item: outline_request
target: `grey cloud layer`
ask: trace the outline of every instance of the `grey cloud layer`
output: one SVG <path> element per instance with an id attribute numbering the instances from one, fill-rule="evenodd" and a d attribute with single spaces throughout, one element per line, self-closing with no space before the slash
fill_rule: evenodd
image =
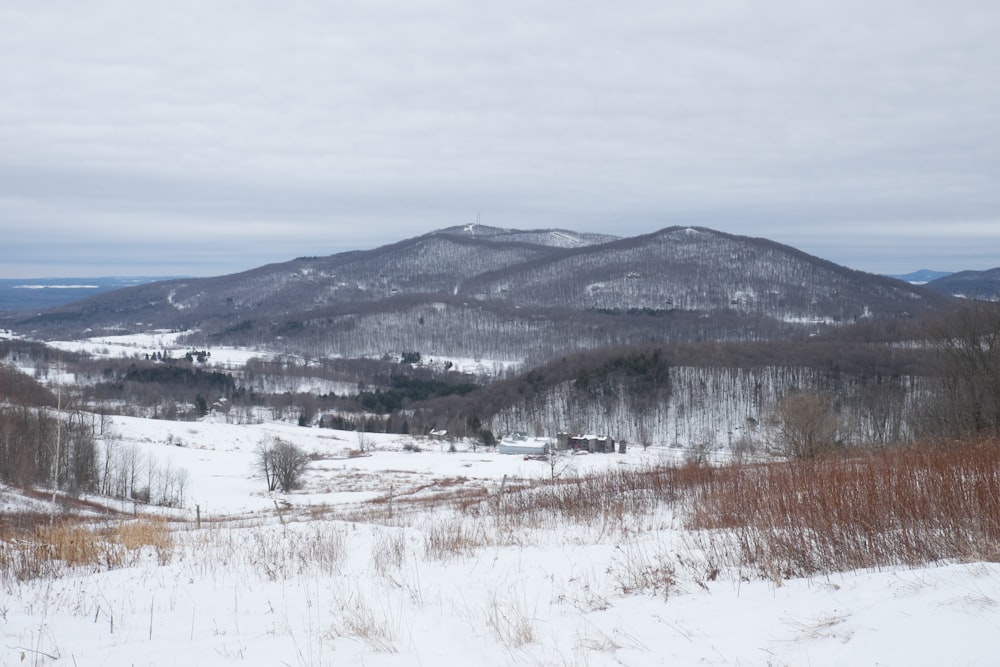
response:
<path id="1" fill-rule="evenodd" d="M 907 233 L 920 239 L 946 228 L 971 246 L 1000 241 L 1000 112 L 1000 7 L 988 2 L 624 2 L 512 2 L 481 9 L 468 2 L 171 2 L 54 3 L 0 6 L 0 90 L 0 226 L 51 230 L 70 243 L 86 237 L 114 263 L 116 241 L 128 242 L 132 255 L 145 239 L 162 241 L 193 233 L 230 249 L 216 263 L 234 269 L 269 251 L 299 247 L 287 237 L 297 233 L 310 255 L 369 245 L 472 219 L 480 209 L 491 224 L 511 226 L 555 225 L 628 234 L 689 222 L 790 242 L 800 239 L 847 249 L 834 260 L 851 264 L 851 238 Z M 191 263 L 191 273 L 214 273 L 221 267 Z M 19 256 L 35 255 L 28 235 Z"/>

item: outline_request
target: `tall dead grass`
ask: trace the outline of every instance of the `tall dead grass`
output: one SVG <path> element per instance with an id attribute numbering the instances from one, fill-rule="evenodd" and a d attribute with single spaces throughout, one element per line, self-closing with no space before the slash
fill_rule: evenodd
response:
<path id="1" fill-rule="evenodd" d="M 947 561 L 1000 560 L 1000 441 L 866 450 L 806 461 L 712 466 L 694 464 L 646 469 L 624 468 L 578 478 L 513 483 L 487 497 L 472 493 L 453 498 L 451 510 L 428 513 L 398 512 L 372 545 L 375 570 L 392 577 L 403 566 L 409 550 L 403 524 L 424 535 L 423 558 L 444 561 L 472 556 L 480 549 L 528 544 L 542 531 L 585 525 L 596 540 L 637 546 L 616 562 L 614 573 L 622 591 L 650 590 L 667 594 L 674 584 L 673 558 L 683 567 L 704 566 L 708 579 L 726 570 L 778 579 L 839 571 Z M 51 526 L 40 520 L 31 525 L 0 523 L 0 582 L 59 576 L 72 568 L 96 571 L 128 566 L 148 557 L 166 564 L 177 550 L 174 534 L 165 522 L 145 519 L 95 525 L 68 521 Z M 342 570 L 355 525 L 318 521 L 318 525 L 293 523 L 242 530 L 230 525 L 193 533 L 183 539 L 192 561 L 210 569 L 220 559 L 234 567 L 244 564 L 267 579 L 284 580 L 310 572 L 334 574 Z M 643 539 L 679 519 L 688 530 L 683 564 L 675 548 L 642 551 Z"/>
<path id="2" fill-rule="evenodd" d="M 123 521 L 109 525 L 94 525 L 66 520 L 51 525 L 46 522 L 40 522 L 29 528 L 0 528 L 0 579 L 10 582 L 58 576 L 69 569 L 81 569 L 94 572 L 132 566 L 147 554 L 152 554 L 160 565 L 168 563 L 173 555 L 174 539 L 166 521 L 143 519 Z"/>
<path id="3" fill-rule="evenodd" d="M 686 466 L 681 468 L 658 467 L 643 469 L 630 468 L 616 469 L 580 477 L 526 483 L 506 489 L 502 494 L 487 500 L 480 500 L 465 506 L 467 513 L 493 515 L 505 529 L 521 528 L 547 528 L 560 521 L 587 525 L 622 526 L 625 519 L 648 516 L 667 506 L 676 504 L 704 477 L 712 474 L 712 469 L 704 466 Z"/>
<path id="4" fill-rule="evenodd" d="M 487 531 L 481 522 L 469 522 L 459 517 L 433 521 L 424 530 L 424 557 L 430 560 L 444 561 L 472 556 L 478 549 L 498 546 L 505 543 L 495 532 Z"/>
<path id="5" fill-rule="evenodd" d="M 484 611 L 483 619 L 486 626 L 490 628 L 498 640 L 509 650 L 517 649 L 537 641 L 532 614 L 528 613 L 526 601 L 521 597 L 512 594 L 508 597 L 502 599 L 495 590 L 491 593 L 489 602 Z"/>
<path id="6" fill-rule="evenodd" d="M 976 442 L 851 451 L 843 455 L 799 461 L 713 466 L 697 464 L 641 470 L 626 468 L 578 478 L 520 484 L 490 498 L 462 505 L 467 516 L 493 519 L 510 541 L 515 532 L 562 525 L 598 526 L 604 537 L 624 541 L 658 529 L 662 521 L 645 521 L 671 510 L 689 531 L 688 542 L 713 578 L 726 567 L 773 579 L 849 570 L 947 561 L 1000 560 L 1000 442 Z M 464 549 L 435 547 L 434 551 L 461 554 Z M 649 571 L 669 572 L 659 560 Z M 471 547 L 472 540 L 460 539 L 463 548 Z M 625 583 L 622 588 L 646 588 Z"/>
<path id="7" fill-rule="evenodd" d="M 721 468 L 699 486 L 693 498 L 687 528 L 716 533 L 701 536 L 700 545 L 717 561 L 754 568 L 768 577 L 789 577 L 854 569 L 902 565 L 910 566 L 939 561 L 1000 560 L 1000 443 L 966 443 L 949 446 L 910 446 L 811 461 Z"/>
<path id="8" fill-rule="evenodd" d="M 311 573 L 334 575 L 341 573 L 344 561 L 347 556 L 350 536 L 343 525 L 321 521 L 315 524 L 303 523 L 292 523 L 284 526 L 266 525 L 239 526 L 217 525 L 205 530 L 185 534 L 185 545 L 190 551 L 187 560 L 189 565 L 205 573 L 213 571 L 220 561 L 226 563 L 232 571 L 249 572 L 267 581 L 285 581 Z"/>

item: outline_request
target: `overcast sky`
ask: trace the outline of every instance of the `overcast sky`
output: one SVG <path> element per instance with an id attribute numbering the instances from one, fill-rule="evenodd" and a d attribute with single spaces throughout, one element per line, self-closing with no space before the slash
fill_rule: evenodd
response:
<path id="1" fill-rule="evenodd" d="M 223 274 L 302 256 L 369 248 L 448 226 L 475 222 L 509 228 L 555 227 L 630 236 L 688 223 L 775 240 L 857 269 L 883 273 L 1000 267 L 1000 4 L 993 0 L 600 1 L 296 0 L 48 1 L 0 1 L 0 277 Z"/>

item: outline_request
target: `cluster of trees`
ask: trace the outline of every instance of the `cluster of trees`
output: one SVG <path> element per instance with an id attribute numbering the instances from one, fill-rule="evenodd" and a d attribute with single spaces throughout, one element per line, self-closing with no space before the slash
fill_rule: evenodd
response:
<path id="1" fill-rule="evenodd" d="M 748 341 L 788 339 L 802 334 L 802 324 L 784 322 L 753 312 L 721 310 L 706 318 L 703 312 L 680 309 L 665 310 L 654 318 L 641 309 L 629 311 L 520 306 L 501 301 L 480 301 L 439 296 L 407 295 L 380 301 L 313 309 L 293 330 L 265 319 L 245 320 L 216 334 L 198 332 L 184 338 L 190 345 L 219 344 L 271 348 L 279 335 L 283 351 L 318 359 L 335 356 L 379 358 L 400 349 L 422 349 L 424 356 L 445 356 L 504 362 L 514 360 L 536 365 L 576 350 L 656 342 L 709 340 Z"/>
<path id="2" fill-rule="evenodd" d="M 850 443 L 886 444 L 918 439 L 945 443 L 970 439 L 986 439 L 996 442 L 1000 437 L 1000 308 L 996 304 L 974 303 L 938 319 L 925 330 L 926 374 L 906 387 L 881 377 L 864 384 L 856 395 L 855 410 L 866 417 L 863 430 L 852 432 L 844 415 L 845 409 L 836 394 L 815 390 L 791 392 L 778 403 L 772 422 L 776 428 L 775 440 L 785 455 L 795 458 L 811 458 Z"/>
<path id="3" fill-rule="evenodd" d="M 187 488 L 188 473 L 186 469 L 175 467 L 168 459 L 166 463 L 160 463 L 152 453 L 142 451 L 134 444 L 124 443 L 110 436 L 102 439 L 103 445 L 98 472 L 96 493 L 110 497 L 169 507 L 179 507 L 183 505 Z"/>
<path id="4" fill-rule="evenodd" d="M 451 432 L 471 434 L 470 423 L 498 434 L 519 431 L 549 434 L 557 430 L 607 433 L 639 443 L 656 442 L 685 447 L 726 447 L 754 451 L 770 450 L 793 456 L 812 456 L 820 451 L 849 444 L 881 445 L 921 439 L 1000 435 L 1000 311 L 992 304 L 976 304 L 921 328 L 906 326 L 912 341 L 892 343 L 872 342 L 873 338 L 893 338 L 884 330 L 866 329 L 864 336 L 749 344 L 714 343 L 612 348 L 570 355 L 463 396 L 428 401 L 409 417 L 411 429 L 446 428 Z"/>
<path id="5" fill-rule="evenodd" d="M 421 376 L 396 374 L 389 378 L 389 388 L 370 391 L 361 391 L 357 396 L 357 401 L 364 410 L 380 414 L 396 412 L 415 402 L 424 401 L 439 397 L 468 394 L 478 387 L 475 383 L 463 381 L 453 381 L 425 374 Z"/>
<path id="6" fill-rule="evenodd" d="M 621 345 L 560 355 L 521 374 L 484 385 L 467 375 L 419 365 L 428 355 L 417 352 L 423 322 L 452 316 L 455 336 L 468 324 L 477 335 L 461 332 L 472 347 L 479 332 L 486 337 L 510 334 L 514 340 L 557 332 L 561 324 L 524 310 L 501 323 L 496 310 L 414 302 L 407 314 L 412 326 L 398 327 L 400 312 L 372 308 L 365 317 L 384 318 L 380 328 L 363 334 L 370 338 L 395 329 L 402 355 L 387 360 L 322 358 L 253 360 L 237 372 L 197 368 L 185 359 L 95 360 L 68 354 L 59 363 L 79 380 L 59 398 L 28 375 L 0 365 L 0 480 L 17 485 L 52 485 L 69 492 L 90 492 L 165 504 L 183 503 L 186 475 L 106 436 L 95 422 L 103 412 L 139 407 L 165 418 L 195 418 L 215 409 L 234 420 L 260 419 L 261 410 L 311 426 L 326 414 L 325 425 L 349 430 L 425 433 L 434 428 L 492 443 L 495 434 L 523 431 L 549 435 L 558 430 L 604 433 L 639 444 L 657 443 L 691 447 L 770 448 L 792 457 L 808 458 L 850 444 L 881 445 L 919 439 L 1000 438 L 1000 309 L 994 304 L 973 304 L 930 323 L 903 322 L 855 327 L 839 335 L 787 341 Z M 261 473 L 271 490 L 293 490 L 309 458 L 277 441 L 261 445 Z M 57 360 L 44 345 L 0 341 L 1 358 L 23 365 L 33 364 L 40 375 Z M 605 314 L 591 313 L 578 322 L 577 335 L 614 335 Z M 636 313 L 632 316 L 662 327 L 669 317 Z M 307 323 L 289 333 L 307 335 L 314 324 Z M 194 348 L 192 361 L 209 354 Z"/>
<path id="7" fill-rule="evenodd" d="M 921 423 L 922 432 L 944 440 L 964 438 L 970 435 L 993 438 L 1000 438 L 1000 304 L 980 303 L 966 307 L 937 321 L 930 329 L 930 342 L 934 355 L 934 392 L 924 406 L 925 416 Z"/>
<path id="8" fill-rule="evenodd" d="M 112 438 L 97 438 L 90 414 L 83 412 L 71 412 L 66 417 L 48 409 L 19 406 L 0 408 L 0 480 L 13 486 L 25 487 L 38 486 L 56 489 L 74 495 L 88 493 L 167 506 L 183 505 L 188 474 L 187 470 L 158 462 L 155 457 L 141 451 L 134 445 L 126 445 Z"/>
<path id="9" fill-rule="evenodd" d="M 116 406 L 117 411 L 163 419 L 193 419 L 204 415 L 211 404 L 224 397 L 229 404 L 245 396 L 245 390 L 238 388 L 232 375 L 218 371 L 209 371 L 187 365 L 162 364 L 154 362 L 118 360 L 105 362 L 97 375 L 89 375 L 89 381 L 79 387 L 80 398 L 86 403 Z"/>
<path id="10" fill-rule="evenodd" d="M 49 390 L 30 377 L 11 367 L 0 364 L 0 403 L 40 406 L 55 406 L 57 402 L 56 396 Z"/>
<path id="11" fill-rule="evenodd" d="M 139 365 L 132 362 L 123 374 L 113 381 L 120 384 L 129 383 L 138 383 L 152 385 L 168 385 L 175 389 L 192 389 L 225 395 L 235 390 L 235 382 L 232 376 L 227 373 L 173 365 Z"/>
<path id="12" fill-rule="evenodd" d="M 68 419 L 50 409 L 22 405 L 0 407 L 0 480 L 15 486 L 54 486 L 72 493 L 96 492 L 99 481 L 97 448 L 91 427 L 83 413 L 71 413 Z"/>
<path id="13" fill-rule="evenodd" d="M 179 360 L 172 356 L 170 350 L 163 350 L 161 351 L 155 351 L 151 354 L 147 352 L 144 356 L 145 360 L 150 361 L 157 361 L 167 363 L 174 363 Z M 186 352 L 183 356 L 183 360 L 189 363 L 198 362 L 203 364 L 206 363 L 211 354 L 206 350 L 193 350 Z"/>
<path id="14" fill-rule="evenodd" d="M 0 471 L 0 481 L 20 487 L 40 486 L 57 489 L 72 495 L 88 493 L 169 506 L 183 505 L 187 472 L 168 463 L 161 465 L 151 454 L 141 452 L 135 445 L 122 443 L 106 430 L 106 411 L 92 411 L 81 407 L 80 395 L 61 391 L 57 397 L 28 376 L 10 367 L 0 366 Z"/>

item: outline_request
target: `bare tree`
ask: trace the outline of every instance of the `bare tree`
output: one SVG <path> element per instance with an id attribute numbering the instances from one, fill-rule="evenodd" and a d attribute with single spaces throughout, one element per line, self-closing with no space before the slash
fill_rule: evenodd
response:
<path id="1" fill-rule="evenodd" d="M 570 453 L 566 450 L 561 450 L 556 446 L 550 443 L 548 454 L 548 461 L 550 469 L 550 475 L 552 480 L 558 479 L 567 473 L 572 471 L 574 467 L 574 462 Z"/>
<path id="2" fill-rule="evenodd" d="M 258 455 L 257 464 L 259 474 L 264 477 L 269 491 L 273 491 L 280 488 L 281 492 L 288 492 L 298 487 L 302 476 L 308 466 L 310 459 L 304 451 L 291 443 L 275 438 L 271 443 L 263 442 L 258 447 Z"/>
<path id="3" fill-rule="evenodd" d="M 788 395 L 779 403 L 775 417 L 776 435 L 777 444 L 786 456 L 797 459 L 812 458 L 823 452 L 831 450 L 837 443 L 837 436 L 840 424 L 831 399 L 825 394 L 813 391 L 800 391 Z"/>
<path id="4" fill-rule="evenodd" d="M 925 417 L 921 424 L 924 434 L 945 438 L 958 438 L 973 435 L 1000 436 L 1000 307 L 994 304 L 978 303 L 951 314 L 931 331 L 931 341 L 936 353 L 937 365 L 936 385 L 933 397 L 925 411 Z"/>
<path id="5" fill-rule="evenodd" d="M 904 413 L 907 397 L 907 389 L 897 380 L 884 380 L 880 378 L 865 384 L 858 390 L 860 430 L 863 437 L 869 444 L 890 444 L 899 442 L 903 439 L 904 427 Z"/>
<path id="6" fill-rule="evenodd" d="M 371 439 L 365 431 L 360 421 L 356 431 L 356 436 L 358 447 L 358 451 L 362 454 L 367 454 L 371 446 Z"/>

